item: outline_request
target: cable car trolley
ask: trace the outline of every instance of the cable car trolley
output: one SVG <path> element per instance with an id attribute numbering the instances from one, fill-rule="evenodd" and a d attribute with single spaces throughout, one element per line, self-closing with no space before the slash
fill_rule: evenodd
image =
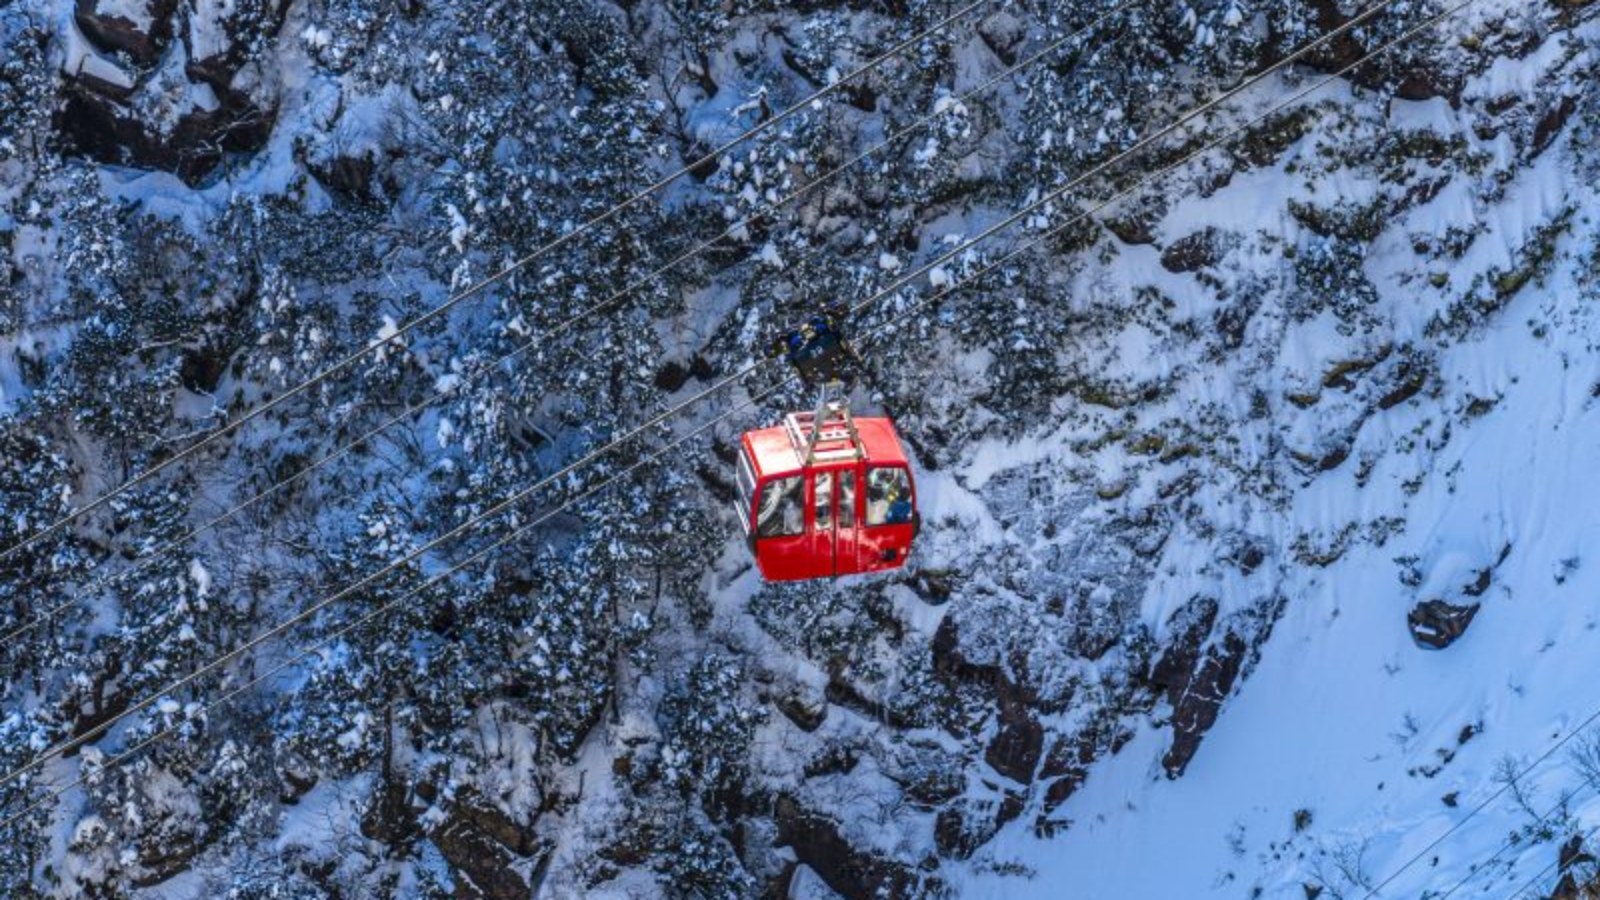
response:
<path id="1" fill-rule="evenodd" d="M 781 424 L 744 433 L 737 462 L 737 512 L 762 577 L 770 581 L 792 581 L 843 576 L 898 568 L 904 564 L 920 525 L 910 464 L 889 417 L 853 417 L 838 379 L 843 361 L 834 355 L 853 354 L 833 323 L 813 319 L 785 349 L 807 382 L 819 369 L 832 379 L 822 385 L 815 411 L 787 413 Z M 821 337 L 822 347 L 808 342 Z"/>

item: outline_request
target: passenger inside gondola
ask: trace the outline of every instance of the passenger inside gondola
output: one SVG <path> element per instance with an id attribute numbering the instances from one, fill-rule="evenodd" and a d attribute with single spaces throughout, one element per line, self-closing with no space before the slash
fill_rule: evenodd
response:
<path id="1" fill-rule="evenodd" d="M 904 524 L 912 520 L 912 505 L 910 499 L 909 480 L 905 470 L 897 467 L 872 467 L 867 471 L 868 499 L 866 525 Z"/>
<path id="2" fill-rule="evenodd" d="M 761 537 L 790 536 L 802 534 L 804 530 L 803 499 L 803 480 L 799 475 L 775 480 L 766 485 L 762 495 L 757 521 L 757 534 Z"/>

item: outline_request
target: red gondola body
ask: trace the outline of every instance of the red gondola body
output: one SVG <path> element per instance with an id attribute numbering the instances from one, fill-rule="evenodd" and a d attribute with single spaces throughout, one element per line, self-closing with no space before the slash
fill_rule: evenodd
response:
<path id="1" fill-rule="evenodd" d="M 791 413 L 782 425 L 744 433 L 738 462 L 739 514 L 762 576 L 768 581 L 794 581 L 896 569 L 905 563 L 920 524 L 910 466 L 891 421 L 885 418 L 853 418 L 842 404 L 828 404 L 821 413 L 824 421 L 818 426 L 815 413 Z"/>

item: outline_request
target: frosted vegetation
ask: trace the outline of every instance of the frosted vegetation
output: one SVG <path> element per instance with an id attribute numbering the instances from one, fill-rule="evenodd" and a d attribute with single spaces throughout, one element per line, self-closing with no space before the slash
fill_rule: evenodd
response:
<path id="1" fill-rule="evenodd" d="M 1366 8 L 1344 0 L 1143 0 L 988 91 L 967 92 L 1113 8 L 1106 0 L 992 3 L 907 52 L 83 518 L 0 558 L 0 893 L 12 897 L 1363 897 L 1420 852 L 1385 896 L 1594 890 L 1600 733 L 1587 731 L 1600 568 L 1593 565 L 1600 283 L 1600 62 L 1593 0 L 1479 0 L 1286 109 L 1272 107 L 1457 2 L 1402 0 L 1187 128 L 1124 160 L 1117 154 Z M 19 0 L 0 10 L 0 547 L 9 547 L 618 203 L 957 9 L 939 4 L 510 0 L 458 5 L 360 0 Z M 810 400 L 769 367 L 322 610 L 295 629 L 166 694 L 175 680 L 477 516 L 752 361 L 779 329 L 829 301 L 868 298 L 1006 215 L 1113 159 L 1061 200 L 876 303 L 853 323 L 869 369 L 856 404 L 893 413 L 914 460 L 925 527 L 906 570 L 838 585 L 762 586 L 729 511 L 737 434 Z M 761 402 L 632 472 L 644 455 L 758 394 Z M 47 748 L 82 737 L 87 746 L 9 778 Z M 439 579 L 513 528 L 529 531 Z M 974 272 L 1031 239 L 1040 244 L 976 278 Z M 1167 178 L 1140 179 L 1201 150 Z"/>

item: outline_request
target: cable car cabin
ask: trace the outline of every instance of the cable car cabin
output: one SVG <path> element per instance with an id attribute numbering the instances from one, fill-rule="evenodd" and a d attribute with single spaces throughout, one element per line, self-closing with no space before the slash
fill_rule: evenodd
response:
<path id="1" fill-rule="evenodd" d="M 772 582 L 824 578 L 892 569 L 903 566 L 920 525 L 910 466 L 889 418 L 852 418 L 844 403 L 828 403 L 816 413 L 789 413 L 783 425 L 744 433 L 738 463 L 738 513 L 763 578 Z"/>

